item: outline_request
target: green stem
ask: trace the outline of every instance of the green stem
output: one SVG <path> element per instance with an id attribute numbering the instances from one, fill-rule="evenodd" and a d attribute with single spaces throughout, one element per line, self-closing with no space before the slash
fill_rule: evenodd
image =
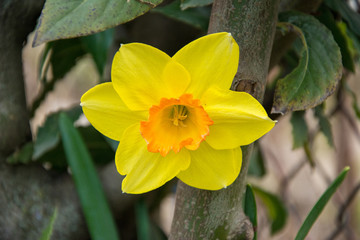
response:
<path id="1" fill-rule="evenodd" d="M 234 80 L 233 89 L 239 91 L 247 91 L 260 101 L 263 99 L 265 86 L 269 63 L 270 56 L 276 25 L 279 0 L 261 0 L 257 1 L 247 0 L 240 1 L 232 0 L 215 0 L 213 6 L 209 29 L 209 33 L 224 31 L 230 32 L 238 43 L 240 48 L 240 58 L 238 71 Z M 243 213 L 242 206 L 242 200 L 245 192 L 247 171 L 253 145 L 242 147 L 243 153 L 243 161 L 241 173 L 235 182 L 225 189 L 217 191 L 209 191 L 201 190 L 190 187 L 179 181 L 177 192 L 175 213 L 170 236 L 171 239 L 252 239 L 253 235 L 253 230 L 250 222 Z"/>

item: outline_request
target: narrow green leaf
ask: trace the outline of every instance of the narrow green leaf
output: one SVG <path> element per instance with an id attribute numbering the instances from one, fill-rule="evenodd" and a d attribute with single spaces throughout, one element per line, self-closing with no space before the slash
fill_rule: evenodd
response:
<path id="1" fill-rule="evenodd" d="M 344 30 L 340 28 L 338 24 L 335 20 L 332 14 L 329 9 L 323 5 L 319 8 L 317 16 L 316 14 L 316 16 L 319 21 L 323 24 L 331 31 L 335 41 L 339 45 L 342 57 L 342 62 L 344 66 L 345 67 L 349 70 L 353 72 L 355 71 L 354 61 L 353 60 L 353 56 L 350 49 L 349 42 L 349 38 L 346 34 L 346 25 Z"/>
<path id="2" fill-rule="evenodd" d="M 298 147 L 303 147 L 304 145 L 308 140 L 308 129 L 307 124 L 304 117 L 305 113 L 305 111 L 294 111 L 296 112 L 292 112 L 292 115 L 290 120 L 292 127 L 293 145 L 293 149 L 300 148 Z"/>
<path id="3" fill-rule="evenodd" d="M 84 37 L 80 38 L 86 50 L 91 54 L 93 58 L 100 76 L 104 76 L 103 75 L 104 68 L 106 63 L 108 50 L 113 40 L 114 30 L 115 29 L 109 29 L 107 30 L 99 33 Z"/>
<path id="4" fill-rule="evenodd" d="M 271 226 L 271 233 L 273 234 L 277 232 L 282 229 L 285 225 L 287 218 L 287 212 L 284 206 L 284 205 L 277 196 L 266 191 L 258 187 L 252 186 L 252 188 L 256 196 L 259 197 L 266 207 L 267 209 L 268 215 L 272 223 Z"/>
<path id="5" fill-rule="evenodd" d="M 200 7 L 212 4 L 213 2 L 213 0 L 182 0 L 181 3 L 180 8 L 181 6 L 181 10 L 186 10 L 188 8 Z"/>
<path id="6" fill-rule="evenodd" d="M 51 218 L 49 223 L 42 233 L 42 235 L 40 239 L 41 240 L 50 240 L 51 238 L 52 233 L 53 231 L 53 227 L 58 214 L 58 209 L 59 208 L 55 207 L 54 212 Z"/>
<path id="7" fill-rule="evenodd" d="M 91 236 L 93 240 L 103 239 L 112 240 L 119 239 L 117 232 L 115 223 L 114 222 L 100 182 L 90 156 L 78 131 L 74 127 L 72 121 L 63 112 L 59 118 L 59 124 L 62 140 L 69 165 L 71 169 L 85 217 Z"/>
<path id="8" fill-rule="evenodd" d="M 160 13 L 166 16 L 188 24 L 197 28 L 207 31 L 210 15 L 210 9 L 206 8 L 193 8 L 185 10 L 181 10 L 180 5 L 180 0 L 175 0 L 175 1 L 163 7 L 158 7 L 152 10 L 152 12 L 155 12 Z"/>
<path id="9" fill-rule="evenodd" d="M 148 214 L 148 210 L 145 203 L 143 199 L 139 199 L 136 203 L 135 208 L 136 219 L 137 235 L 137 239 L 140 240 L 149 240 L 151 239 L 150 232 L 150 222 Z"/>
<path id="10" fill-rule="evenodd" d="M 46 74 L 49 68 L 50 64 L 49 58 L 51 51 L 51 45 L 47 43 L 40 57 L 38 73 L 39 80 L 43 83 L 46 82 Z"/>
<path id="11" fill-rule="evenodd" d="M 248 216 L 252 224 L 254 232 L 254 236 L 253 240 L 256 240 L 257 238 L 257 208 L 255 198 L 253 191 L 253 190 L 250 184 L 247 184 L 246 189 L 245 197 L 245 201 L 244 212 L 246 216 Z"/>
<path id="12" fill-rule="evenodd" d="M 103 165 L 110 162 L 114 160 L 114 153 L 116 150 L 114 151 L 108 143 L 102 134 L 97 131 L 93 126 L 90 126 L 86 127 L 81 127 L 77 128 L 83 139 L 87 149 L 88 149 L 90 153 L 92 158 L 96 164 L 101 164 Z"/>
<path id="13" fill-rule="evenodd" d="M 310 230 L 312 226 L 332 196 L 343 181 L 345 178 L 350 168 L 349 167 L 345 167 L 344 169 L 323 194 L 314 206 L 306 218 L 296 236 L 295 240 L 301 240 L 305 239 L 306 236 Z"/>
<path id="14" fill-rule="evenodd" d="M 67 38 L 89 35 L 118 25 L 131 20 L 141 15 L 162 2 L 162 0 L 143 0 L 139 1 L 131 0 L 110 0 L 106 1 L 90 0 L 77 0 L 69 1 L 47 0 L 41 14 L 36 31 L 33 46 L 37 46 L 44 42 Z"/>
<path id="15" fill-rule="evenodd" d="M 345 1 L 341 0 L 325 0 L 324 3 L 335 12 L 339 12 L 349 25 L 349 26 L 353 32 L 360 36 L 360 15 L 350 8 L 348 4 Z"/>
<path id="16" fill-rule="evenodd" d="M 325 116 L 324 111 L 324 106 L 322 105 L 315 107 L 315 117 L 319 120 L 319 124 L 320 130 L 324 135 L 326 137 L 328 144 L 332 147 L 334 146 L 333 137 L 331 128 L 331 124 L 328 118 Z"/>
<path id="17" fill-rule="evenodd" d="M 248 174 L 253 176 L 260 177 L 264 176 L 266 173 L 263 156 L 260 146 L 259 146 L 256 141 L 255 143 L 250 160 L 248 172 Z"/>
<path id="18" fill-rule="evenodd" d="M 334 92 L 342 74 L 342 67 L 340 50 L 333 37 L 330 31 L 315 18 L 309 15 L 296 12 L 288 12 L 279 14 L 279 19 L 281 22 L 277 25 L 284 31 L 290 31 L 294 32 L 299 36 L 301 41 L 296 40 L 294 46 L 299 56 L 299 65 L 289 74 L 284 78 L 278 80 L 276 85 L 272 113 L 279 113 L 284 114 L 290 111 L 304 110 L 318 105 Z"/>

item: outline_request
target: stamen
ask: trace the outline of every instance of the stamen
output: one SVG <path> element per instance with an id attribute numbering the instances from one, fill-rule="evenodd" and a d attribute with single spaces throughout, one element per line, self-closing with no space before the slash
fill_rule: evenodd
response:
<path id="1" fill-rule="evenodd" d="M 186 107 L 187 106 L 181 105 L 173 105 L 172 117 L 170 119 L 176 127 L 177 126 L 186 127 L 186 126 L 183 122 L 187 117 L 187 113 L 188 111 Z"/>

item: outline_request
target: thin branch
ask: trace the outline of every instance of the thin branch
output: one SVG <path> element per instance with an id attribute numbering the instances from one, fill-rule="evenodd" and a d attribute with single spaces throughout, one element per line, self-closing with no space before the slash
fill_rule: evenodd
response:
<path id="1" fill-rule="evenodd" d="M 336 238 L 344 229 L 345 226 L 346 228 L 348 221 L 348 217 L 346 217 L 347 213 L 347 210 L 351 204 L 357 194 L 360 190 L 360 182 L 358 182 L 358 183 L 352 190 L 349 194 L 347 198 L 340 207 L 338 213 L 336 220 L 337 224 L 337 227 L 331 234 L 327 239 L 330 240 L 332 240 Z"/>

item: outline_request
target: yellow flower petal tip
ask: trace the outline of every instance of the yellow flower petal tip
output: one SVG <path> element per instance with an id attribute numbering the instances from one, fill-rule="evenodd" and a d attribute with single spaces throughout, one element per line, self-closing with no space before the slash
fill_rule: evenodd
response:
<path id="1" fill-rule="evenodd" d="M 223 32 L 204 36 L 190 43 L 181 49 L 172 57 L 153 47 L 139 43 L 122 44 L 114 57 L 111 73 L 112 82 L 97 85 L 82 96 L 81 103 L 85 115 L 94 127 L 108 137 L 120 141 L 115 158 L 116 166 L 119 173 L 126 176 L 122 184 L 122 192 L 137 194 L 147 192 L 157 188 L 176 177 L 192 187 L 210 190 L 217 190 L 225 188 L 234 182 L 240 172 L 242 160 L 241 146 L 249 144 L 267 133 L 276 124 L 267 115 L 261 104 L 248 94 L 228 90 L 236 73 L 239 59 L 239 48 L 231 34 Z"/>

